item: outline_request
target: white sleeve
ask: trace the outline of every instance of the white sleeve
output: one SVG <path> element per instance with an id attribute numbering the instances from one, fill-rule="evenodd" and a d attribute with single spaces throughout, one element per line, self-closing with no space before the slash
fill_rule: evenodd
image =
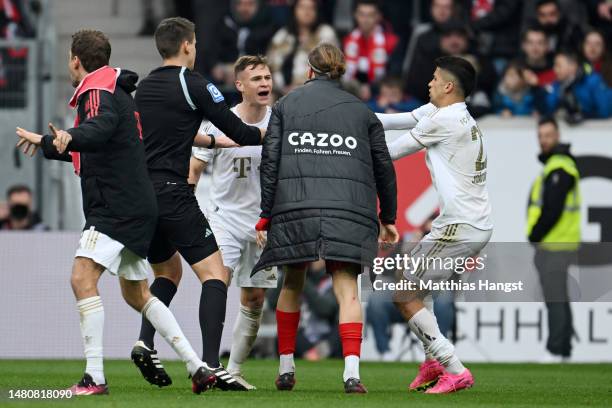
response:
<path id="1" fill-rule="evenodd" d="M 381 122 L 385 130 L 398 130 L 409 129 L 415 127 L 419 120 L 426 116 L 435 110 L 436 108 L 431 102 L 416 109 L 411 112 L 388 114 L 376 113 L 376 115 Z"/>
<path id="2" fill-rule="evenodd" d="M 443 142 L 451 136 L 451 132 L 445 127 L 438 123 L 429 116 L 422 117 L 415 127 L 410 131 L 410 135 L 419 143 L 426 148 L 438 143 Z"/>
<path id="3" fill-rule="evenodd" d="M 389 144 L 388 145 L 388 149 L 392 160 L 397 160 L 408 155 L 415 153 L 419 151 L 425 147 L 415 139 L 411 134 L 412 130 L 402 135 Z"/>
<path id="4" fill-rule="evenodd" d="M 209 163 L 213 162 L 214 150 L 216 149 L 211 149 L 204 147 L 192 146 L 192 156 L 199 160 Z M 199 135 L 200 134 L 217 136 L 222 133 L 209 121 L 206 120 L 202 122 L 198 131 Z"/>
<path id="5" fill-rule="evenodd" d="M 194 146 L 193 148 L 192 146 L 192 156 L 201 161 L 208 163 L 212 162 L 214 154 L 214 149 L 210 149 L 203 147 L 198 147 Z"/>

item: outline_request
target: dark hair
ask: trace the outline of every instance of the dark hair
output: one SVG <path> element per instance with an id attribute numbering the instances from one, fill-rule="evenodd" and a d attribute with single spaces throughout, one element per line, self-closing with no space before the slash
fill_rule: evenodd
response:
<path id="1" fill-rule="evenodd" d="M 92 72 L 104 66 L 109 64 L 111 53 L 111 45 L 106 35 L 100 31 L 85 29 L 78 31 L 72 35 L 71 52 L 72 56 L 78 57 L 84 69 L 88 72 Z"/>
<path id="2" fill-rule="evenodd" d="M 526 66 L 524 62 L 520 60 L 516 59 L 510 61 L 503 70 L 502 77 L 506 75 L 507 72 L 513 69 L 517 71 L 518 71 L 520 76 L 523 77 L 523 72 L 526 68 Z"/>
<path id="3" fill-rule="evenodd" d="M 245 70 L 250 67 L 255 68 L 258 66 L 262 65 L 267 67 L 268 65 L 267 61 L 265 57 L 261 55 L 244 55 L 237 60 L 234 65 L 234 74 L 236 78 L 239 73 Z"/>
<path id="4" fill-rule="evenodd" d="M 553 116 L 544 116 L 546 117 L 542 117 L 538 122 L 538 127 L 540 127 L 547 124 L 552 124 L 558 131 L 558 124 L 556 120 Z"/>
<path id="5" fill-rule="evenodd" d="M 546 37 L 548 37 L 548 35 L 545 29 L 539 25 L 531 25 L 526 28 L 522 33 L 521 38 L 521 42 L 523 42 L 526 40 L 528 33 L 532 32 L 536 32 L 541 33 Z"/>
<path id="6" fill-rule="evenodd" d="M 578 55 L 578 54 L 573 51 L 569 50 L 562 50 L 555 54 L 555 58 L 558 56 L 563 56 L 569 60 L 577 64 L 581 63 L 580 62 L 580 59 Z"/>
<path id="7" fill-rule="evenodd" d="M 319 75 L 327 75 L 332 79 L 338 79 L 342 77 L 346 71 L 346 64 L 344 55 L 338 47 L 328 43 L 321 43 L 310 52 L 308 56 L 308 62 L 315 73 Z"/>
<path id="8" fill-rule="evenodd" d="M 156 29 L 154 34 L 156 46 L 160 55 L 163 59 L 167 59 L 176 56 L 180 49 L 181 44 L 185 41 L 191 42 L 194 40 L 195 30 L 195 24 L 186 18 L 178 17 L 173 17 L 171 18 L 167 18 L 161 21 Z"/>
<path id="9" fill-rule="evenodd" d="M 354 4 L 355 4 L 354 9 L 355 11 L 359 6 L 363 5 L 372 6 L 376 8 L 380 13 L 381 9 L 381 5 L 379 1 L 377 0 L 356 0 Z"/>
<path id="10" fill-rule="evenodd" d="M 288 23 L 287 25 L 287 29 L 289 32 L 297 37 L 298 33 L 298 24 L 297 19 L 295 15 L 295 11 L 298 4 L 301 0 L 295 0 L 292 5 Z M 319 9 L 320 7 L 320 0 L 310 0 L 315 3 L 316 7 L 316 18 L 311 29 L 311 33 L 317 30 L 319 26 L 323 23 L 322 16 Z M 296 43 L 300 43 L 299 42 L 296 37 Z"/>
<path id="11" fill-rule="evenodd" d="M 446 71 L 453 75 L 457 79 L 459 87 L 460 87 L 463 93 L 464 97 L 468 97 L 472 92 L 476 83 L 476 71 L 472 64 L 464 58 L 453 56 L 443 56 L 445 57 L 440 57 L 435 60 L 435 65 L 442 70 Z"/>
<path id="12" fill-rule="evenodd" d="M 14 194 L 19 193 L 26 192 L 32 195 L 32 192 L 30 188 L 26 185 L 20 184 L 15 185 L 11 186 L 7 189 L 6 196 L 7 199 Z"/>
<path id="13" fill-rule="evenodd" d="M 591 34 L 596 33 L 602 38 L 604 47 L 601 63 L 600 74 L 604 80 L 608 87 L 612 87 L 612 54 L 610 49 L 610 45 L 601 29 L 592 29 L 587 30 L 584 36 L 581 48 L 582 57 L 585 62 L 588 62 L 584 53 L 584 44 L 587 37 Z"/>
<path id="14" fill-rule="evenodd" d="M 401 77 L 394 75 L 389 75 L 381 79 L 379 83 L 379 88 L 382 88 L 384 86 L 392 88 L 399 88 L 403 90 L 404 86 L 404 82 Z"/>
<path id="15" fill-rule="evenodd" d="M 558 1 L 556 0 L 538 0 L 536 3 L 536 10 L 540 8 L 542 6 L 548 4 L 554 4 L 560 11 L 560 6 Z"/>

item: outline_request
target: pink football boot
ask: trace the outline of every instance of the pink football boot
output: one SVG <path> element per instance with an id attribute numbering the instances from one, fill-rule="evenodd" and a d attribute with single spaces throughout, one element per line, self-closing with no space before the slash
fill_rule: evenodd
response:
<path id="1" fill-rule="evenodd" d="M 419 371 L 416 377 L 409 386 L 409 391 L 421 391 L 425 390 L 435 384 L 439 377 L 444 374 L 444 367 L 436 360 L 427 360 L 421 364 L 419 368 Z"/>

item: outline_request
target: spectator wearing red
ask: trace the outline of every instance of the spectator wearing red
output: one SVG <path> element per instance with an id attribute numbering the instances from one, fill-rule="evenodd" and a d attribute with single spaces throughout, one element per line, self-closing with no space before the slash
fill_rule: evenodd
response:
<path id="1" fill-rule="evenodd" d="M 398 37 L 382 25 L 382 15 L 380 7 L 376 0 L 357 0 L 354 16 L 357 24 L 356 28 L 345 37 L 343 44 L 347 67 L 346 78 L 351 79 L 357 79 L 361 82 L 373 83 L 385 76 L 389 59 L 398 42 Z"/>

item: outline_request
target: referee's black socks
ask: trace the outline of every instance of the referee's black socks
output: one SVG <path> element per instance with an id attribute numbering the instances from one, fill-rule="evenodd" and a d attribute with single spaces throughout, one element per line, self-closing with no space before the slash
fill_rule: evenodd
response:
<path id="1" fill-rule="evenodd" d="M 223 281 L 216 279 L 206 280 L 202 285 L 202 289 L 200 301 L 199 319 L 202 333 L 203 349 L 203 360 L 209 367 L 215 368 L 220 366 L 219 357 L 220 345 L 226 312 L 227 286 Z"/>
<path id="2" fill-rule="evenodd" d="M 150 287 L 150 290 L 153 296 L 157 297 L 164 305 L 169 306 L 173 298 L 177 291 L 177 286 L 169 279 L 163 277 L 159 277 L 154 280 Z M 156 330 L 143 314 L 140 333 L 139 340 L 144 342 L 146 346 L 153 350 L 154 346 L 154 337 Z"/>

